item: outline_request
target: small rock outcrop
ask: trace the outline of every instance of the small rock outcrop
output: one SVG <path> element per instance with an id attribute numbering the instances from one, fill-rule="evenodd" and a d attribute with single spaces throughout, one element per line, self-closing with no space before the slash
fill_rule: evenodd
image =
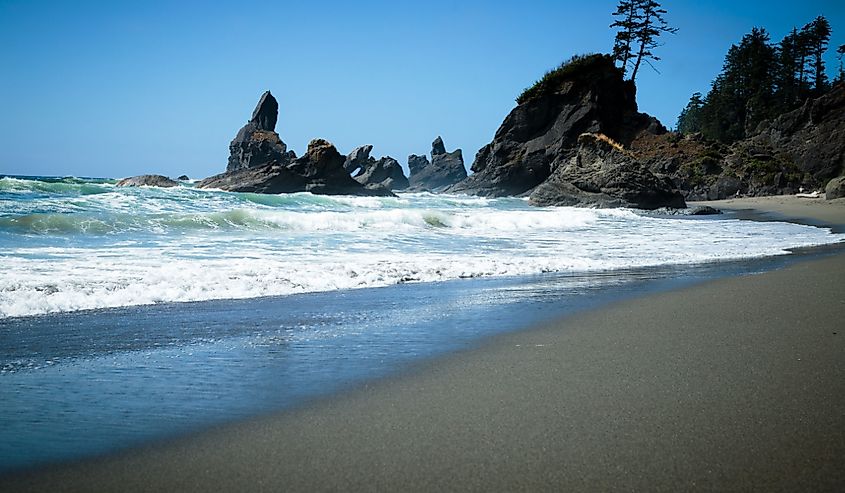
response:
<path id="1" fill-rule="evenodd" d="M 372 145 L 358 146 L 346 157 L 344 168 L 357 181 L 366 186 L 380 186 L 390 190 L 401 190 L 407 188 L 409 184 L 408 178 L 404 174 L 400 164 L 394 158 L 386 156 L 376 160 L 369 155 L 373 147 Z"/>
<path id="2" fill-rule="evenodd" d="M 441 192 L 465 179 L 467 174 L 462 155 L 462 150 L 458 149 L 452 152 L 447 152 L 442 139 L 439 135 L 432 143 L 431 156 L 431 162 L 424 156 L 412 154 L 408 158 L 408 164 L 410 173 L 409 182 L 409 189 L 415 191 L 424 191 Z"/>
<path id="3" fill-rule="evenodd" d="M 190 180 L 189 176 L 185 175 L 180 175 L 177 179 L 177 180 L 182 181 L 188 181 Z"/>
<path id="4" fill-rule="evenodd" d="M 504 120 L 491 142 L 479 150 L 471 167 L 474 174 L 448 191 L 487 196 L 509 196 L 525 194 L 545 181 L 561 163 L 567 163 L 575 154 L 579 136 L 584 133 L 601 133 L 627 146 L 640 132 L 664 133 L 666 129 L 654 118 L 638 112 L 634 83 L 625 79 L 611 56 L 598 54 L 575 58 L 549 74 L 519 98 L 519 103 Z"/>
<path id="5" fill-rule="evenodd" d="M 529 199 L 533 205 L 545 206 L 554 205 L 560 206 L 625 207 L 654 210 L 662 207 L 675 208 L 686 208 L 684 199 L 669 180 L 655 175 L 629 152 L 624 150 L 620 145 L 601 134 L 586 133 L 579 136 L 575 153 L 568 161 L 557 166 L 548 179 L 534 189 Z"/>
<path id="6" fill-rule="evenodd" d="M 226 171 L 230 172 L 242 169 L 261 167 L 271 163 L 284 164 L 289 162 L 296 158 L 294 153 L 287 151 L 287 146 L 275 131 L 278 114 L 278 102 L 268 90 L 261 97 L 253 112 L 251 119 L 242 127 L 229 145 L 230 154 Z"/>
<path id="7" fill-rule="evenodd" d="M 343 166 L 345 159 L 330 142 L 322 139 L 314 139 L 309 144 L 305 155 L 285 164 L 275 162 L 263 166 L 244 168 L 207 178 L 196 184 L 196 188 L 211 188 L 237 192 L 247 192 L 277 194 L 282 193 L 307 192 L 325 195 L 350 195 L 393 196 L 390 190 L 377 186 L 366 187 L 350 177 Z"/>
<path id="8" fill-rule="evenodd" d="M 825 188 L 825 199 L 830 200 L 845 197 L 845 176 L 841 176 L 836 178 L 831 179 L 827 184 Z"/>
<path id="9" fill-rule="evenodd" d="M 115 186 L 124 187 L 154 186 L 157 187 L 174 187 L 179 186 L 179 183 L 163 175 L 141 175 L 122 179 L 117 182 Z"/>

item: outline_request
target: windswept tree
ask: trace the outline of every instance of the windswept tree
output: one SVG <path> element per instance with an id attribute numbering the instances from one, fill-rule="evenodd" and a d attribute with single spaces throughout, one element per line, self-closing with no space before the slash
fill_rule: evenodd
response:
<path id="1" fill-rule="evenodd" d="M 629 65 L 633 65 L 631 73 L 631 81 L 635 80 L 643 60 L 653 68 L 650 60 L 658 61 L 661 59 L 653 53 L 654 48 L 659 46 L 657 39 L 663 32 L 673 34 L 677 32 L 677 28 L 670 27 L 663 17 L 667 12 L 656 0 L 621 0 L 616 10 L 612 15 L 619 17 L 610 27 L 618 28 L 614 43 L 613 56 L 620 63 L 623 73 L 627 73 Z"/>
<path id="2" fill-rule="evenodd" d="M 613 22 L 610 27 L 619 29 L 615 37 L 613 51 L 614 59 L 620 62 L 621 68 L 624 76 L 627 72 L 629 60 L 633 59 L 633 54 L 632 50 L 635 42 L 635 33 L 639 28 L 642 18 L 637 4 L 641 3 L 637 0 L 621 0 L 616 10 L 612 15 L 619 18 Z"/>

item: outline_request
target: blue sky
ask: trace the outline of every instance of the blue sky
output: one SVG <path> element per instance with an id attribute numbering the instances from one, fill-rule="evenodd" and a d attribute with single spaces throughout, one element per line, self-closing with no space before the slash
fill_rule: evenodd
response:
<path id="1" fill-rule="evenodd" d="M 489 142 L 520 91 L 571 54 L 609 51 L 614 34 L 608 27 L 617 1 L 428 2 L 234 2 L 0 1 L 0 173 L 121 177 L 144 173 L 204 177 L 224 170 L 230 141 L 248 118 L 261 92 L 269 88 L 281 104 L 277 132 L 299 156 L 312 138 L 328 138 L 344 153 L 361 144 L 373 144 L 375 156 L 391 155 L 405 165 L 409 153 L 427 153 L 435 136 L 442 135 L 448 149 L 462 148 L 468 168 L 477 149 Z M 755 26 L 767 27 L 774 41 L 823 13 L 833 25 L 832 46 L 845 43 L 845 2 L 808 0 L 803 2 L 721 1 L 678 2 L 663 0 L 668 22 L 680 30 L 658 49 L 660 75 L 646 68 L 638 79 L 638 106 L 671 127 L 692 92 L 705 92 L 720 69 L 727 48 Z M 829 50 L 829 73 L 835 71 L 835 55 Z"/>

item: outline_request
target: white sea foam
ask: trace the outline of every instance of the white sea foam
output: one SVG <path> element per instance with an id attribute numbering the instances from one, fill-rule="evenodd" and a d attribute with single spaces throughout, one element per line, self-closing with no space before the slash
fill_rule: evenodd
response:
<path id="1" fill-rule="evenodd" d="M 524 200 L 405 194 L 398 198 L 318 197 L 306 194 L 263 196 L 191 190 L 112 190 L 83 197 L 71 194 L 37 198 L 22 209 L 25 213 L 0 215 L 0 260 L 5 268 L 0 279 L 0 318 L 97 308 L 157 303 L 266 296 L 486 276 L 523 275 L 547 272 L 589 271 L 705 262 L 783 254 L 790 248 L 838 242 L 844 238 L 823 229 L 784 223 L 758 223 L 724 219 L 652 218 L 629 211 L 529 207 Z"/>

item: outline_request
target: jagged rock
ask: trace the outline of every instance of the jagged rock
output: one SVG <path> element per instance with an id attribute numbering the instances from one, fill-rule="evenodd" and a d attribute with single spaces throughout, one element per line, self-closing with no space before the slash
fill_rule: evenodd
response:
<path id="1" fill-rule="evenodd" d="M 405 176 L 400 164 L 393 158 L 388 156 L 376 160 L 369 156 L 373 145 L 358 146 L 346 157 L 344 168 L 348 173 L 352 174 L 354 179 L 365 186 L 381 186 L 389 190 L 401 190 L 408 187 L 408 180 Z"/>
<path id="2" fill-rule="evenodd" d="M 268 90 L 261 97 L 253 112 L 252 117 L 239 131 L 230 144 L 230 155 L 226 171 L 234 171 L 245 168 L 262 167 L 270 163 L 285 164 L 296 158 L 295 153 L 287 151 L 286 145 L 275 131 L 278 113 L 278 103 Z"/>
<path id="3" fill-rule="evenodd" d="M 365 167 L 370 160 L 370 153 L 373 147 L 372 145 L 364 145 L 354 148 L 353 150 L 346 158 L 344 165 L 344 167 L 349 174 L 355 176 L 356 172 Z"/>
<path id="4" fill-rule="evenodd" d="M 278 116 L 278 103 L 268 89 L 261 97 L 253 112 L 250 122 L 256 125 L 256 129 L 260 130 L 274 132 Z"/>
<path id="5" fill-rule="evenodd" d="M 301 192 L 328 195 L 360 195 L 393 196 L 390 191 L 382 187 L 366 187 L 350 177 L 343 167 L 345 159 L 330 142 L 322 139 L 314 139 L 309 143 L 306 155 L 285 164 L 275 162 L 263 166 L 244 168 L 207 178 L 196 184 L 196 188 L 211 188 L 237 192 L 271 193 L 271 194 Z"/>
<path id="6" fill-rule="evenodd" d="M 845 176 L 841 176 L 836 178 L 831 179 L 827 184 L 825 188 L 825 199 L 830 200 L 845 197 Z"/>
<path id="7" fill-rule="evenodd" d="M 180 175 L 177 179 L 177 180 L 182 181 L 188 181 L 191 179 L 186 175 Z"/>
<path id="8" fill-rule="evenodd" d="M 626 145 L 641 132 L 663 133 L 665 129 L 655 118 L 637 112 L 634 83 L 625 80 L 610 55 L 591 55 L 559 69 L 554 84 L 534 93 L 515 107 L 501 124 L 492 141 L 479 150 L 471 168 L 474 174 L 447 191 L 489 196 L 506 196 L 526 193 L 549 178 L 556 164 L 567 162 L 573 156 L 579 135 L 587 132 L 602 133 Z"/>
<path id="9" fill-rule="evenodd" d="M 605 136 L 586 132 L 579 137 L 577 150 L 567 163 L 558 166 L 549 178 L 533 190 L 529 200 L 534 205 L 546 206 L 551 205 L 603 207 L 627 207 L 645 209 L 656 209 L 661 207 L 684 208 L 686 204 L 680 193 L 675 190 L 669 180 L 653 174 L 629 152 Z"/>
<path id="10" fill-rule="evenodd" d="M 392 157 L 386 156 L 377 160 L 371 160 L 362 172 L 354 177 L 355 180 L 365 185 L 379 185 L 390 190 L 401 190 L 409 187 L 409 180 L 405 176 L 400 164 Z"/>
<path id="11" fill-rule="evenodd" d="M 432 157 L 439 155 L 446 154 L 445 144 L 439 135 L 432 143 L 432 147 L 431 152 Z"/>
<path id="12" fill-rule="evenodd" d="M 179 183 L 169 178 L 162 175 L 141 175 L 122 179 L 117 182 L 115 186 L 124 187 L 152 186 L 159 187 L 172 187 L 179 186 Z"/>
<path id="13" fill-rule="evenodd" d="M 410 174 L 409 180 L 410 190 L 439 192 L 466 179 L 467 175 L 462 156 L 462 150 L 458 149 L 452 152 L 447 152 L 442 139 L 439 135 L 432 143 L 431 156 L 432 158 L 430 162 L 426 157 L 413 154 L 408 157 L 408 163 Z"/>

